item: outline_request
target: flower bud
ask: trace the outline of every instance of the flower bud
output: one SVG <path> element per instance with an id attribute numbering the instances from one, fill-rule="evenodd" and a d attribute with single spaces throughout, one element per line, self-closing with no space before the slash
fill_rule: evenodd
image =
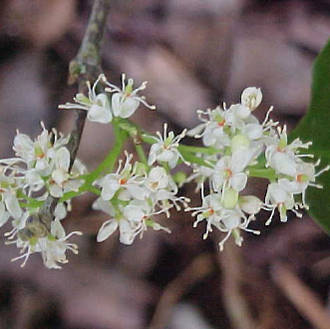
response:
<path id="1" fill-rule="evenodd" d="M 250 195 L 246 196 L 241 196 L 239 199 L 239 204 L 242 210 L 248 214 L 251 215 L 257 214 L 260 210 L 262 205 L 262 201 L 258 198 L 254 196 Z"/>
<path id="2" fill-rule="evenodd" d="M 250 143 L 249 139 L 244 135 L 238 134 L 233 137 L 231 141 L 231 145 L 232 151 L 233 153 L 240 149 L 245 149 L 249 147 Z"/>
<path id="3" fill-rule="evenodd" d="M 224 189 L 222 202 L 224 207 L 228 209 L 233 209 L 236 205 L 238 201 L 238 192 L 235 190 L 231 188 L 230 188 L 225 190 Z"/>

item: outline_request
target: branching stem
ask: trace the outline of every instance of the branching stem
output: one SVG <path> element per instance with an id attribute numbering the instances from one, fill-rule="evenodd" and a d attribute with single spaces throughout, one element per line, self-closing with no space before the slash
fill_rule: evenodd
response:
<path id="1" fill-rule="evenodd" d="M 101 72 L 101 49 L 103 36 L 106 24 L 106 20 L 109 10 L 110 0 L 95 0 L 93 6 L 92 11 L 81 46 L 75 59 L 72 60 L 69 66 L 69 77 L 68 82 L 69 84 L 78 83 L 79 92 L 86 93 L 86 82 L 95 80 Z M 70 153 L 70 165 L 73 165 L 79 146 L 86 118 L 86 111 L 80 110 L 75 110 L 75 119 L 73 128 L 70 135 L 70 139 L 67 146 Z M 59 200 L 51 196 L 49 196 L 40 210 L 39 217 L 48 227 L 53 218 L 53 212 Z"/>

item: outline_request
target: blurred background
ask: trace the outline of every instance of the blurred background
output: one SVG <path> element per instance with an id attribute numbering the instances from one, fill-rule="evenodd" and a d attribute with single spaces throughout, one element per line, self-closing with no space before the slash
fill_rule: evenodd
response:
<path id="1" fill-rule="evenodd" d="M 142 240 L 138 240 L 130 247 L 120 245 L 116 235 L 99 245 L 95 240 L 97 230 L 107 217 L 91 210 L 92 196 L 87 195 L 74 200 L 74 210 L 64 222 L 67 229 L 80 229 L 86 234 L 75 241 L 81 246 L 79 256 L 69 256 L 70 262 L 61 271 L 47 270 L 38 256 L 32 256 L 23 270 L 9 259 L 17 255 L 17 249 L 0 244 L 0 329 L 220 329 L 224 328 L 241 329 L 326 329 L 330 327 L 330 240 L 306 214 L 303 219 L 289 218 L 287 225 L 275 220 L 270 227 L 264 228 L 265 217 L 259 217 L 254 227 L 263 229 L 261 237 L 245 236 L 244 247 L 238 248 L 228 242 L 223 253 L 218 253 L 217 244 L 221 237 L 213 233 L 207 241 L 202 241 L 203 225 L 193 230 L 191 215 L 181 212 L 164 221 L 173 233 L 147 232 Z M 261 87 L 264 95 L 263 105 L 257 114 L 261 119 L 270 105 L 276 106 L 273 116 L 292 128 L 308 107 L 312 61 L 330 36 L 330 0 L 301 0 L 112 0 L 103 50 L 103 68 L 110 81 L 119 85 L 121 72 L 125 72 L 139 82 L 150 81 L 146 94 L 149 101 L 159 107 L 156 114 L 143 110 L 137 111 L 133 119 L 151 132 L 161 129 L 162 123 L 166 120 L 177 133 L 184 127 L 192 127 L 198 122 L 195 109 L 204 109 L 225 101 L 229 103 L 239 101 L 241 90 L 248 86 Z M 78 50 L 91 8 L 92 0 L 1 0 L 0 5 L 0 157 L 12 156 L 12 141 L 16 130 L 33 135 L 39 134 L 41 120 L 49 127 L 55 126 L 65 132 L 71 131 L 72 113 L 58 112 L 57 105 L 71 100 L 77 89 L 66 85 L 68 64 Z M 92 168 L 102 160 L 112 143 L 112 129 L 87 122 L 78 156 Z M 185 190 L 197 205 L 199 197 L 193 194 L 194 186 L 189 184 Z M 256 183 L 250 187 L 255 193 L 264 187 Z"/>

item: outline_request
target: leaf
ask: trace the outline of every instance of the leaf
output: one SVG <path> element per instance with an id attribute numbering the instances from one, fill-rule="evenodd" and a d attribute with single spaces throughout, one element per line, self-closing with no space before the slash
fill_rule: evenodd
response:
<path id="1" fill-rule="evenodd" d="M 303 118 L 298 125 L 290 135 L 290 141 L 298 137 L 305 142 L 312 140 L 313 144 L 308 151 L 308 153 L 313 153 L 316 159 L 321 159 L 321 165 L 317 168 L 323 168 L 330 164 L 330 38 L 327 43 L 316 59 L 313 66 L 313 71 L 311 93 L 311 100 L 307 114 Z M 330 172 L 328 171 L 317 178 L 317 183 L 322 185 L 324 189 L 318 189 L 313 187 L 309 187 L 306 194 L 306 200 L 310 207 L 309 212 L 315 221 L 319 224 L 330 234 Z"/>

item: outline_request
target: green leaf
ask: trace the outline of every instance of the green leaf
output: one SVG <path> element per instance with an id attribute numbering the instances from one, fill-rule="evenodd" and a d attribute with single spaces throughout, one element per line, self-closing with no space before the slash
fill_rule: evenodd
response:
<path id="1" fill-rule="evenodd" d="M 323 168 L 330 164 L 330 38 L 326 45 L 317 57 L 314 63 L 311 92 L 311 100 L 308 111 L 296 128 L 290 135 L 290 141 L 298 137 L 305 142 L 312 140 L 313 144 L 308 151 L 308 153 L 313 153 L 316 159 L 321 158 L 321 165 L 317 168 Z M 323 189 L 318 189 L 313 187 L 309 187 L 306 194 L 306 200 L 310 207 L 309 212 L 313 219 L 318 223 L 330 234 L 330 173 L 328 170 L 317 179 L 317 183 L 323 185 Z"/>

